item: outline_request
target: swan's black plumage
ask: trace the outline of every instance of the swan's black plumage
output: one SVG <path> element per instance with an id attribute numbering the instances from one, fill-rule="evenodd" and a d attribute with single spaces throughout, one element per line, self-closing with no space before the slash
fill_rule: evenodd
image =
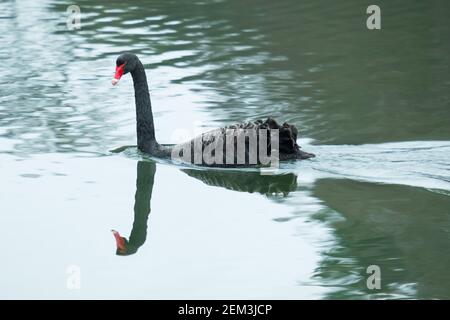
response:
<path id="1" fill-rule="evenodd" d="M 137 133 L 137 144 L 139 149 L 144 152 L 156 157 L 167 158 L 171 157 L 173 148 L 182 146 L 193 149 L 194 143 L 197 139 L 201 139 L 202 150 L 220 136 L 230 130 L 243 131 L 239 129 L 254 129 L 259 132 L 261 130 L 267 130 L 270 137 L 270 131 L 274 129 L 279 129 L 279 160 L 296 159 L 307 159 L 315 156 L 313 154 L 302 151 L 296 142 L 298 131 L 296 127 L 287 123 L 280 125 L 273 119 L 269 117 L 266 121 L 259 120 L 252 122 L 247 122 L 216 129 L 205 133 L 183 144 L 176 146 L 161 145 L 156 141 L 154 123 L 152 109 L 147 80 L 144 67 L 136 55 L 129 53 L 124 53 L 117 58 L 117 67 L 124 65 L 124 74 L 131 73 L 133 79 L 135 94 Z M 224 160 L 222 164 L 217 164 L 211 165 L 223 167 L 229 166 Z M 246 162 L 243 166 L 248 165 L 246 157 Z M 226 156 L 224 151 L 224 157 Z"/>

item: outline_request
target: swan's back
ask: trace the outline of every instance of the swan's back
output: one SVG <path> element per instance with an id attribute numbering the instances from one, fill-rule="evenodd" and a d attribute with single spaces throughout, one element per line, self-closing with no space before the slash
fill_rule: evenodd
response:
<path id="1" fill-rule="evenodd" d="M 305 159 L 313 157 L 315 155 L 301 151 L 296 141 L 297 139 L 298 131 L 296 127 L 287 123 L 280 125 L 271 117 L 266 120 L 259 120 L 252 122 L 245 122 L 216 129 L 206 132 L 184 143 L 174 146 L 172 153 L 172 158 L 178 158 L 184 162 L 215 167 L 229 167 L 254 166 L 267 165 L 267 160 L 272 156 L 277 156 L 278 160 L 297 159 Z M 278 139 L 278 147 L 272 144 L 271 135 Z"/>

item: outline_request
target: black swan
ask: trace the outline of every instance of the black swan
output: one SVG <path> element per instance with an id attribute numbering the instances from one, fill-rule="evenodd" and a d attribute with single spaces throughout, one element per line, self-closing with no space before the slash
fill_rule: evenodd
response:
<path id="1" fill-rule="evenodd" d="M 298 131 L 296 127 L 287 123 L 280 125 L 270 117 L 265 121 L 260 120 L 253 122 L 247 122 L 213 130 L 205 133 L 185 143 L 177 145 L 166 145 L 160 144 L 156 141 L 154 123 L 148 86 L 144 66 L 136 55 L 131 53 L 123 53 L 117 58 L 115 75 L 112 84 L 116 85 L 124 74 L 131 73 L 134 85 L 136 110 L 137 130 L 137 143 L 139 150 L 155 157 L 164 158 L 173 158 L 175 153 L 177 157 L 182 157 L 189 162 L 202 165 L 222 167 L 232 167 L 267 164 L 262 161 L 260 148 L 266 147 L 269 155 L 271 150 L 271 139 L 266 139 L 261 143 L 260 132 L 265 133 L 265 138 L 275 134 L 278 139 L 277 160 L 300 159 L 308 159 L 316 155 L 302 151 L 296 142 Z M 231 133 L 236 135 L 232 139 L 233 148 L 229 149 L 221 147 L 212 150 L 212 155 L 216 161 L 204 161 L 203 156 L 198 163 L 195 153 L 203 155 L 207 147 L 214 142 L 216 146 L 219 141 L 223 141 Z M 244 134 L 251 130 L 257 131 L 257 151 L 253 152 L 254 158 L 250 156 L 249 137 Z M 238 157 L 238 151 L 240 146 L 244 151 L 239 161 Z M 239 136 L 244 136 L 244 143 L 238 145 Z"/>

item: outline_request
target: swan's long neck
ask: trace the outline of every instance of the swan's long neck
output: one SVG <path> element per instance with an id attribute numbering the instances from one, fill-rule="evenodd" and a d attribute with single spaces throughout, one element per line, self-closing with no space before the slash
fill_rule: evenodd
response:
<path id="1" fill-rule="evenodd" d="M 155 137 L 154 123 L 149 91 L 144 67 L 138 59 L 135 69 L 131 72 L 134 84 L 136 110 L 137 130 L 137 140 L 138 148 L 143 151 L 149 153 L 157 147 L 157 143 Z"/>

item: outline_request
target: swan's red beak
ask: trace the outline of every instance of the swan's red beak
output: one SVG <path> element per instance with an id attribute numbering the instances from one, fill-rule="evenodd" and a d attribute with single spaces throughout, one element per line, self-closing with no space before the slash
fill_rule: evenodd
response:
<path id="1" fill-rule="evenodd" d="M 112 85 L 116 85 L 119 81 L 123 74 L 124 73 L 125 63 L 121 65 L 116 67 L 116 70 L 114 78 L 112 81 Z"/>
<path id="2" fill-rule="evenodd" d="M 111 230 L 115 238 L 116 242 L 117 249 L 121 251 L 126 251 L 126 247 L 124 238 L 115 230 Z"/>

